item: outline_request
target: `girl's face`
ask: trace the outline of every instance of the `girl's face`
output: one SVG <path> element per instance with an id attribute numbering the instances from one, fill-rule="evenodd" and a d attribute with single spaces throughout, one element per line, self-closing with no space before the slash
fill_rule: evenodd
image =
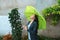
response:
<path id="1" fill-rule="evenodd" d="M 33 20 L 35 19 L 35 15 L 33 14 L 34 15 L 30 16 L 30 19 L 34 19 Z"/>

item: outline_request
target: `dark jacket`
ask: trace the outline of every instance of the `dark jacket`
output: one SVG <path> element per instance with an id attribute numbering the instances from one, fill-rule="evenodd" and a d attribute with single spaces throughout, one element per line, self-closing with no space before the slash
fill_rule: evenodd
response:
<path id="1" fill-rule="evenodd" d="M 38 26 L 37 22 L 33 21 L 33 23 L 31 24 L 29 29 L 27 30 L 30 34 L 30 36 L 31 40 L 38 40 L 37 32 L 38 28 Z M 29 21 L 28 24 L 30 23 Z"/>

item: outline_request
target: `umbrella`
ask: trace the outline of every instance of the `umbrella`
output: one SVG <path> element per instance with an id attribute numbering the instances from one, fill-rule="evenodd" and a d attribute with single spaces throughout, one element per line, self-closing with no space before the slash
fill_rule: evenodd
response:
<path id="1" fill-rule="evenodd" d="M 34 14 L 38 15 L 38 19 L 39 27 L 38 29 L 46 29 L 46 22 L 43 16 L 38 13 L 40 12 L 36 12 L 38 11 L 33 7 L 31 6 L 27 6 L 24 13 L 26 17 L 28 20 L 29 22 L 30 20 L 30 16 Z"/>

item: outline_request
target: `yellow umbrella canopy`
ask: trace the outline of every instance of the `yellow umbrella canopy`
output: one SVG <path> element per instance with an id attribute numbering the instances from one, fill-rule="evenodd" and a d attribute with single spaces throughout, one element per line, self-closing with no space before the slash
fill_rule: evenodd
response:
<path id="1" fill-rule="evenodd" d="M 28 20 L 29 22 L 30 20 L 30 16 L 34 14 L 38 15 L 38 19 L 39 27 L 38 29 L 46 29 L 46 22 L 43 16 L 38 13 L 40 12 L 36 12 L 38 11 L 33 7 L 31 6 L 27 6 L 24 13 L 26 17 Z"/>

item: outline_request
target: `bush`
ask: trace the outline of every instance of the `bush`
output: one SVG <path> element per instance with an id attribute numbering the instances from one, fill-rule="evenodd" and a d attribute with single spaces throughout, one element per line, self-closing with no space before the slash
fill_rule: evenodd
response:
<path id="1" fill-rule="evenodd" d="M 13 40 L 21 40 L 22 32 L 22 26 L 21 22 L 20 13 L 19 13 L 17 8 L 14 9 L 12 9 L 10 14 L 9 12 L 9 20 L 11 24 L 12 30 L 12 36 Z"/>
<path id="2" fill-rule="evenodd" d="M 2 36 L 0 36 L 0 40 L 2 40 Z"/>
<path id="3" fill-rule="evenodd" d="M 43 10 L 42 12 L 44 16 L 46 19 L 50 17 L 51 17 L 52 21 L 51 22 L 52 25 L 55 25 L 59 22 L 60 18 L 60 5 L 54 5 L 50 7 Z"/>

